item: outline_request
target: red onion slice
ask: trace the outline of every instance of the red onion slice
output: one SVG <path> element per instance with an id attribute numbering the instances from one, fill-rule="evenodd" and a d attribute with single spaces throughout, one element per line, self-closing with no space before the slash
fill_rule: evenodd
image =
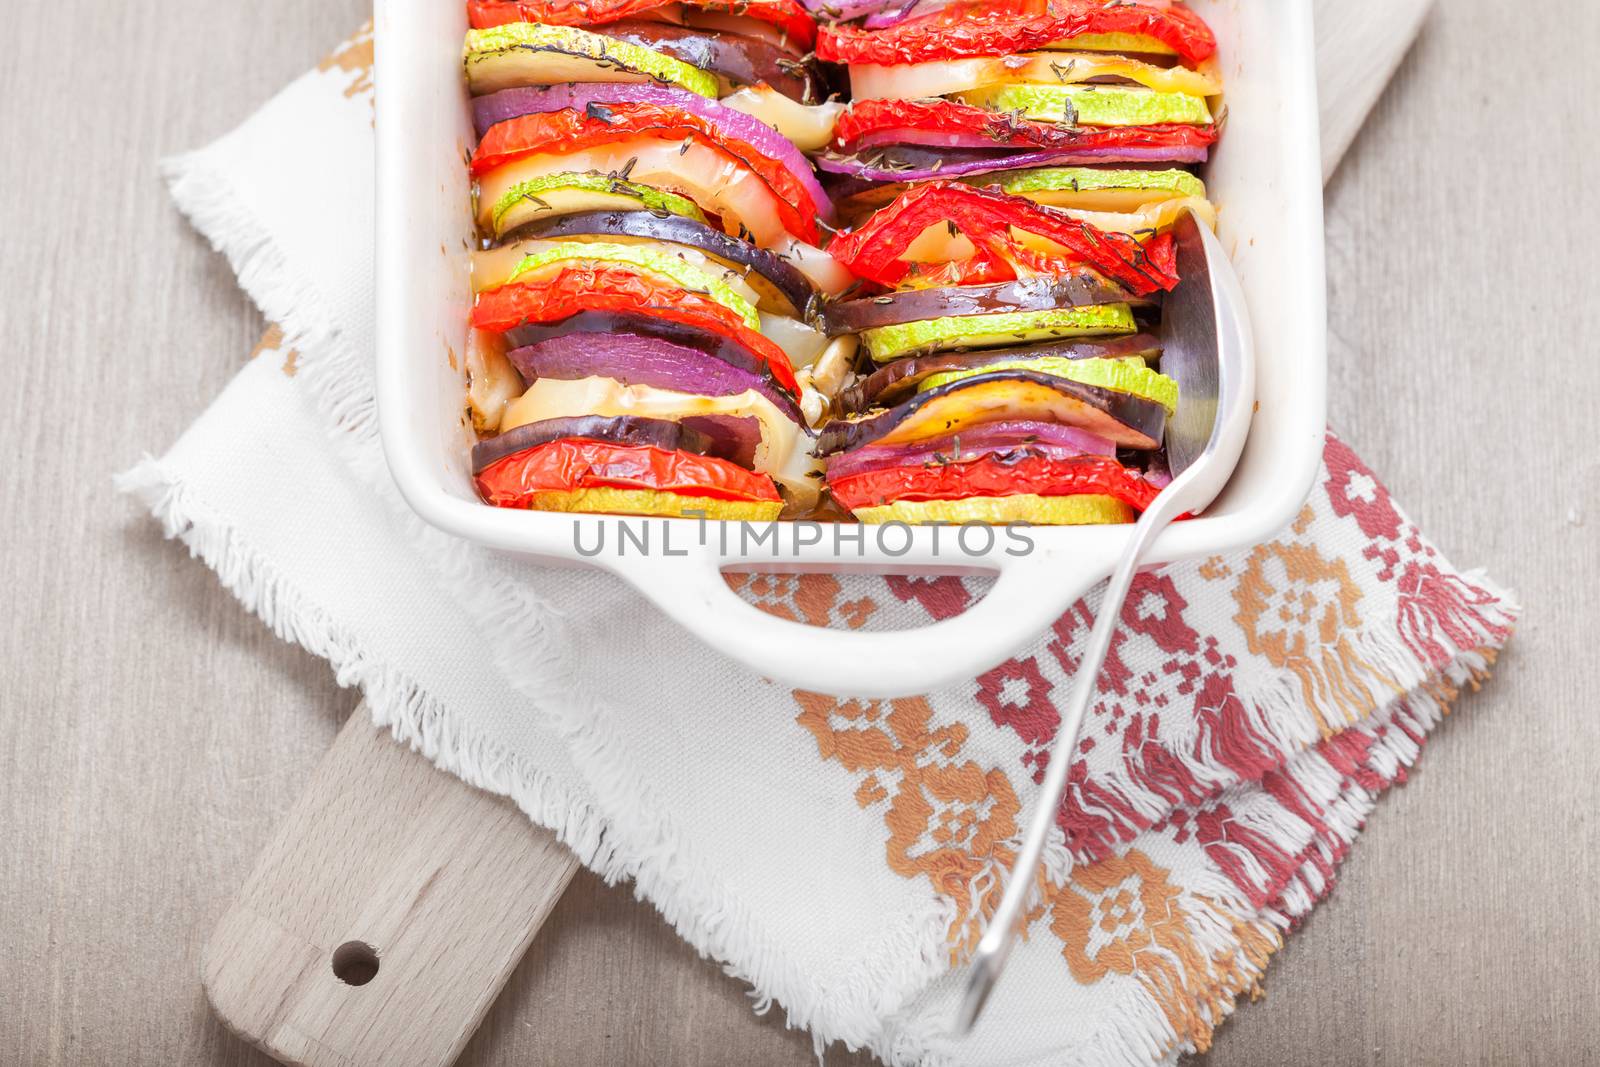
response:
<path id="1" fill-rule="evenodd" d="M 675 108 L 716 124 L 730 137 L 743 142 L 786 167 L 804 187 L 825 222 L 833 218 L 833 205 L 811 168 L 809 161 L 792 143 L 760 120 L 685 90 L 650 84 L 616 83 L 568 83 L 551 86 L 510 88 L 473 100 L 474 121 L 481 135 L 492 125 L 518 116 L 571 109 L 586 110 L 592 105 L 639 103 Z"/>
<path id="2" fill-rule="evenodd" d="M 888 29 L 912 18 L 933 14 L 949 5 L 952 0 L 890 0 L 890 2 L 877 11 L 869 15 L 861 25 L 868 30 Z"/>
<path id="3" fill-rule="evenodd" d="M 693 327 L 685 331 L 651 330 L 651 326 L 675 326 L 679 323 L 617 323 L 612 316 L 587 312 L 551 326 L 517 326 L 513 342 L 527 342 L 506 354 L 526 382 L 543 377 L 573 382 L 583 378 L 613 378 L 627 386 L 646 386 L 705 397 L 726 397 L 753 389 L 798 426 L 805 426 L 805 418 L 795 400 L 765 374 L 765 368 L 739 346 L 707 346 L 693 338 Z"/>

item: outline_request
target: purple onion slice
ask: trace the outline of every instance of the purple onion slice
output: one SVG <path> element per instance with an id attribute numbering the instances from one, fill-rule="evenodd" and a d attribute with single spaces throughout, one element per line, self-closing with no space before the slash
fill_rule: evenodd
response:
<path id="1" fill-rule="evenodd" d="M 807 11 L 820 20 L 833 21 L 849 21 L 882 11 L 887 8 L 899 6 L 904 0 L 801 0 L 802 5 Z"/>
<path id="2" fill-rule="evenodd" d="M 726 361 L 701 349 L 654 336 L 632 332 L 589 332 L 572 330 L 509 351 L 508 358 L 528 382 L 538 379 L 575 380 L 592 377 L 612 378 L 627 386 L 638 385 L 701 396 L 729 396 L 753 390 L 772 402 L 779 411 L 801 426 L 806 422 L 793 399 L 748 365 Z"/>
<path id="3" fill-rule="evenodd" d="M 878 30 L 890 28 L 914 17 L 920 17 L 933 14 L 949 5 L 952 0 L 890 0 L 881 9 L 868 15 L 862 25 L 869 30 Z"/>

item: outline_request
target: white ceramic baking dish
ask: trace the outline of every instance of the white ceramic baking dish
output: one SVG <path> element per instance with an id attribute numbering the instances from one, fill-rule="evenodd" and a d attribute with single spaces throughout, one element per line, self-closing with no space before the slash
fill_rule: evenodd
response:
<path id="1" fill-rule="evenodd" d="M 746 530 L 735 524 L 567 515 L 491 508 L 477 500 L 470 478 L 462 361 L 470 299 L 467 254 L 474 241 L 464 157 L 474 142 L 459 56 L 466 22 L 460 0 L 380 0 L 377 4 L 377 376 L 382 436 L 393 475 L 404 496 L 423 519 L 468 541 L 549 561 L 606 566 L 631 582 L 662 610 L 716 649 L 785 684 L 841 694 L 889 697 L 921 692 L 986 671 L 1030 641 L 1112 568 L 1129 528 L 1032 528 L 1029 549 L 1002 529 L 989 547 L 977 529 L 960 541 L 953 530 L 857 527 L 788 522 Z M 1214 554 L 1264 541 L 1294 517 L 1312 485 L 1322 450 L 1326 388 L 1323 229 L 1311 0 L 1193 0 L 1191 6 L 1217 30 L 1227 88 L 1228 128 L 1204 175 L 1221 210 L 1220 234 L 1233 255 L 1248 301 L 1258 355 L 1258 408 L 1243 458 L 1225 493 L 1205 516 L 1170 528 L 1151 553 L 1153 563 Z M 957 618 L 909 631 L 849 633 L 787 622 L 758 611 L 728 589 L 722 570 L 995 573 L 999 578 L 983 601 Z"/>

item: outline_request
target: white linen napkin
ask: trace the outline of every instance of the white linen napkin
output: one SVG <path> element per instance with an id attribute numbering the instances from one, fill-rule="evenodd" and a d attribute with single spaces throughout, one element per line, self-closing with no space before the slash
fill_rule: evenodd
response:
<path id="1" fill-rule="evenodd" d="M 607 879 L 630 878 L 692 945 L 753 985 L 757 1010 L 776 1002 L 823 1047 L 837 1040 L 897 1064 L 1149 1064 L 1201 1049 L 1289 932 L 1321 898 L 1379 793 L 1403 777 L 1459 684 L 1482 677 L 1510 630 L 1517 608 L 1488 578 L 1451 569 L 1344 444 L 1331 436 L 1323 475 L 1299 521 L 1271 544 L 1141 577 L 1090 719 L 1028 934 L 977 1031 L 963 1042 L 948 1037 L 962 959 L 980 932 L 1012 853 L 1096 598 L 1080 603 L 1025 653 L 976 680 L 912 701 L 858 702 L 789 691 L 758 678 L 695 642 L 619 581 L 598 570 L 543 568 L 457 542 L 425 527 L 406 511 L 388 476 L 373 422 L 371 39 L 363 32 L 219 142 L 166 164 L 176 202 L 234 266 L 242 285 L 280 329 L 168 453 L 142 462 L 120 480 L 274 632 L 326 658 L 396 736 L 471 783 L 509 796 Z M 902 626 L 957 612 L 982 590 L 974 580 L 815 577 L 741 576 L 734 584 L 767 610 L 835 627 Z"/>

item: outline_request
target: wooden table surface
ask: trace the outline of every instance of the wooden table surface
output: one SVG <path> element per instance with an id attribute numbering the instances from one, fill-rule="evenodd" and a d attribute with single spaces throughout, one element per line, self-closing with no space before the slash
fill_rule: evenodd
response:
<path id="1" fill-rule="evenodd" d="M 155 175 L 155 158 L 221 134 L 361 20 L 363 0 L 292 0 L 225 7 L 193 0 L 138 5 L 62 0 L 8 19 L 13 50 L 0 71 L 0 446 L 0 889 L 0 1064 L 266 1063 L 211 1019 L 198 986 L 199 949 L 249 865 L 356 701 L 319 661 L 276 640 L 109 485 L 112 472 L 169 443 L 233 374 L 264 326 L 225 266 L 172 210 Z M 1600 1063 L 1600 733 L 1591 645 L 1600 637 L 1600 472 L 1592 413 L 1600 395 L 1600 303 L 1588 292 L 1600 222 L 1600 154 L 1592 142 L 1600 69 L 1550 45 L 1600 38 L 1600 4 L 1546 0 L 1537 19 L 1504 0 L 1448 0 L 1329 189 L 1333 419 L 1454 561 L 1485 566 L 1522 593 L 1528 616 L 1491 686 L 1463 699 L 1409 786 L 1384 801 L 1333 896 L 1273 964 L 1266 996 L 1220 1032 L 1211 1064 Z M 652 910 L 582 874 L 464 1057 L 463 1064 L 808 1064 L 810 1039 L 750 1012 L 744 990 L 682 945 Z"/>

